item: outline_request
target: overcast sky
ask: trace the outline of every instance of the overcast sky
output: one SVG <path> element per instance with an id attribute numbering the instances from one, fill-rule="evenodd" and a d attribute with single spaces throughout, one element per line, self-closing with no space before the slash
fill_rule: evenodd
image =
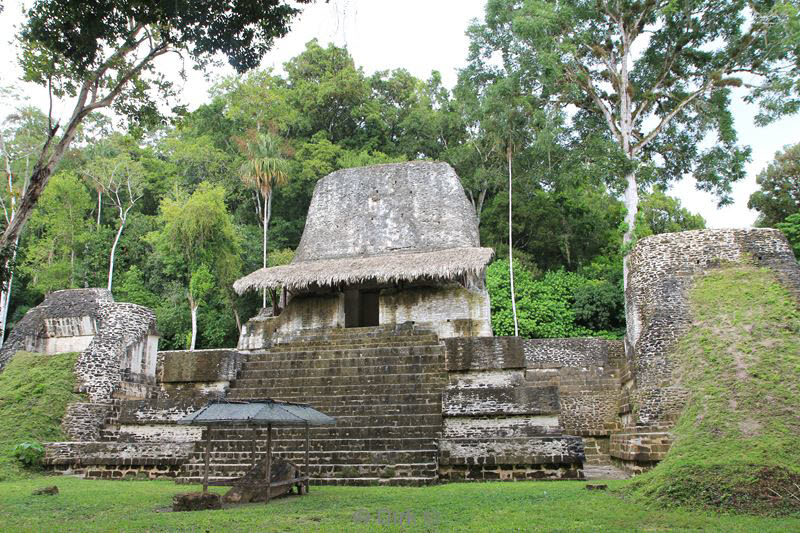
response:
<path id="1" fill-rule="evenodd" d="M 316 38 L 324 45 L 330 42 L 347 46 L 356 61 L 368 74 L 380 70 L 403 67 L 419 78 L 427 78 L 433 70 L 439 70 L 446 86 L 455 84 L 457 70 L 465 64 L 468 46 L 465 30 L 472 19 L 482 17 L 485 0 L 331 0 L 327 3 L 318 2 L 304 8 L 304 12 L 296 19 L 288 36 L 278 42 L 274 49 L 263 59 L 262 66 L 271 66 L 279 70 L 284 62 L 303 51 L 306 41 Z M 786 145 L 800 142 L 800 116 L 791 116 L 761 129 L 753 124 L 756 108 L 741 101 L 742 91 L 734 96 L 733 111 L 740 142 L 752 147 L 752 161 L 747 166 L 747 178 L 734 186 L 734 204 L 719 210 L 712 195 L 695 190 L 693 179 L 687 178 L 674 186 L 670 192 L 680 198 L 685 207 L 704 216 L 710 227 L 748 227 L 755 221 L 756 213 L 747 209 L 747 199 L 756 188 L 755 177 L 773 158 L 775 153 Z M 22 18 L 20 14 L 20 0 L 5 0 L 6 9 L 0 16 L 0 85 L 16 85 L 31 97 L 32 103 L 46 102 L 46 94 L 36 88 L 23 87 L 17 80 L 19 72 L 14 60 L 15 51 L 8 41 Z M 210 82 L 198 73 L 191 73 L 189 80 L 183 85 L 182 99 L 193 109 L 208 100 L 207 92 Z M 211 77 L 233 73 L 229 68 L 211 73 Z"/>

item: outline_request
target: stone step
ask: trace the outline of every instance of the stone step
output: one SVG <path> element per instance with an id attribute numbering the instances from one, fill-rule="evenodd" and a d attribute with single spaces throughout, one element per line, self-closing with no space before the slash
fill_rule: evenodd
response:
<path id="1" fill-rule="evenodd" d="M 313 434 L 338 433 L 349 428 L 380 427 L 410 427 L 441 424 L 442 420 L 442 413 L 410 413 L 400 415 L 390 414 L 355 415 L 341 416 L 336 418 L 336 424 L 332 426 L 311 427 L 309 431 Z M 273 432 L 287 433 L 305 431 L 282 427 L 273 429 Z M 244 428 L 233 430 L 236 434 L 251 435 L 251 430 Z M 212 436 L 218 435 L 224 431 L 230 431 L 234 428 L 227 429 L 212 429 Z M 266 430 L 261 431 L 266 435 Z"/>
<path id="2" fill-rule="evenodd" d="M 355 335 L 346 334 L 334 335 L 304 335 L 281 339 L 276 339 L 272 346 L 279 347 L 281 346 L 326 344 L 365 344 L 385 342 L 425 342 L 438 341 L 438 336 L 433 332 L 416 332 L 408 334 L 390 333 L 375 333 Z"/>
<path id="3" fill-rule="evenodd" d="M 386 332 L 411 333 L 415 331 L 426 330 L 423 326 L 419 327 L 410 322 L 401 324 L 384 324 L 375 326 L 343 327 L 323 327 L 309 328 L 298 330 L 296 334 L 301 335 L 321 335 L 325 334 L 338 335 L 351 335 Z"/>
<path id="4" fill-rule="evenodd" d="M 385 358 L 389 356 L 398 360 L 407 357 L 422 355 L 438 355 L 443 358 L 444 350 L 443 345 L 423 345 L 417 346 L 405 344 L 388 347 L 360 346 L 345 348 L 317 349 L 297 348 L 289 350 L 270 350 L 251 353 L 248 357 L 248 361 L 306 360 L 311 361 L 317 359 L 327 360 L 332 359 L 338 360 L 346 358 L 353 358 L 378 357 Z"/>
<path id="5" fill-rule="evenodd" d="M 355 486 L 418 486 L 429 485 L 437 483 L 438 477 L 406 477 L 384 478 L 374 477 L 352 478 L 316 478 L 312 477 L 309 481 L 311 485 L 320 486 L 342 485 Z M 196 484 L 201 485 L 203 482 L 203 476 L 183 476 L 175 479 L 175 482 L 181 484 Z M 222 476 L 209 476 L 210 483 L 227 481 L 231 478 Z"/>
<path id="6" fill-rule="evenodd" d="M 388 452 L 414 450 L 427 450 L 434 454 L 438 451 L 437 439 L 435 435 L 426 435 L 419 437 L 399 437 L 361 438 L 312 439 L 309 444 L 310 451 L 321 452 L 328 450 L 339 450 L 351 452 Z M 240 453 L 249 456 L 253 442 L 249 439 L 216 439 L 212 441 L 211 453 Z M 305 442 L 304 438 L 297 436 L 291 438 L 282 438 L 273 440 L 273 450 L 282 453 L 293 453 L 299 450 L 304 450 Z M 258 438 L 256 442 L 256 453 L 263 453 L 266 448 L 266 440 Z M 195 446 L 196 451 L 204 450 L 204 443 L 198 442 Z"/>
<path id="7" fill-rule="evenodd" d="M 252 355 L 243 363 L 242 370 L 277 369 L 291 369 L 300 370 L 308 368 L 326 368 L 393 365 L 420 365 L 424 368 L 436 367 L 444 370 L 445 355 L 441 347 L 414 349 L 395 349 L 389 354 L 377 350 L 313 352 L 264 353 Z"/>
<path id="8" fill-rule="evenodd" d="M 449 381 L 447 375 L 443 373 L 392 373 L 352 376 L 310 376 L 300 375 L 292 377 L 257 377 L 248 372 L 243 372 L 241 376 L 231 383 L 231 389 L 250 388 L 258 388 L 279 389 L 305 387 L 311 388 L 324 387 L 357 387 L 379 385 L 414 384 L 431 384 L 440 385 L 442 389 Z"/>
<path id="9" fill-rule="evenodd" d="M 427 337 L 417 337 L 413 338 L 392 340 L 382 339 L 376 339 L 369 341 L 359 340 L 361 341 L 319 341 L 295 342 L 284 344 L 275 344 L 270 347 L 268 351 L 274 353 L 304 351 L 322 351 L 345 350 L 378 349 L 389 349 L 397 347 L 430 347 L 439 346 L 438 337 L 432 336 Z"/>
<path id="10" fill-rule="evenodd" d="M 612 465 L 600 465 L 584 464 L 583 470 L 585 479 L 590 480 L 616 480 L 627 479 L 630 477 L 628 473 Z"/>
<path id="11" fill-rule="evenodd" d="M 397 425 L 375 426 L 330 428 L 311 428 L 309 433 L 312 440 L 361 439 L 408 438 L 435 437 L 441 433 L 441 423 L 428 425 Z M 252 440 L 252 433 L 248 431 L 238 431 L 231 429 L 229 430 L 216 430 L 212 435 L 212 439 L 229 440 Z M 274 430 L 277 439 L 283 438 L 289 440 L 296 439 L 300 440 L 305 438 L 304 431 L 297 430 L 293 433 L 288 430 L 281 430 L 280 434 Z M 262 438 L 266 438 L 265 432 Z"/>
<path id="12" fill-rule="evenodd" d="M 419 363 L 403 364 L 396 364 L 392 361 L 385 364 L 373 365 L 368 366 L 359 364 L 335 366 L 305 367 L 298 365 L 289 368 L 285 367 L 271 368 L 266 365 L 260 365 L 265 368 L 248 365 L 244 367 L 240 373 L 240 378 L 298 378 L 333 377 L 337 378 L 397 374 L 412 374 L 419 375 L 444 373 L 439 365 Z"/>
<path id="13" fill-rule="evenodd" d="M 341 384 L 303 387 L 304 386 L 262 387 L 235 387 L 230 389 L 227 399 L 260 399 L 269 398 L 289 401 L 289 398 L 297 398 L 300 403 L 310 403 L 317 399 L 332 396 L 359 396 L 364 397 L 377 396 L 394 397 L 412 394 L 423 394 L 440 396 L 443 388 L 442 384 L 436 382 L 430 383 L 413 383 L 406 383 L 339 385 Z"/>
<path id="14" fill-rule="evenodd" d="M 312 479 L 311 483 L 315 485 L 326 486 L 421 486 L 430 485 L 438 483 L 438 476 L 431 476 L 429 477 L 407 477 L 385 478 L 371 478 L 367 477 L 363 478 L 324 478 Z"/>
<path id="15" fill-rule="evenodd" d="M 438 467 L 435 462 L 413 463 L 399 463 L 391 462 L 386 464 L 364 463 L 327 463 L 321 464 L 309 464 L 309 476 L 323 478 L 350 477 L 433 477 L 438 474 Z M 251 462 L 242 463 L 209 463 L 209 476 L 220 477 L 243 477 L 251 467 Z M 180 472 L 180 477 L 202 477 L 204 473 L 204 463 L 185 463 Z"/>
<path id="16" fill-rule="evenodd" d="M 428 415 L 432 414 L 441 415 L 441 403 L 434 401 L 427 403 L 379 404 L 374 403 L 337 405 L 331 404 L 313 404 L 312 407 L 337 419 L 341 418 L 361 416 L 390 416 L 417 415 Z"/>
<path id="17" fill-rule="evenodd" d="M 362 405 L 396 405 L 401 402 L 406 405 L 414 405 L 433 404 L 441 406 L 441 393 L 421 392 L 400 394 L 330 394 L 309 396 L 297 394 L 293 395 L 273 396 L 273 399 L 292 402 L 308 404 L 326 414 L 340 407 L 352 408 Z M 264 399 L 271 396 L 264 396 L 262 389 L 230 390 L 227 399 L 232 400 Z"/>
<path id="18" fill-rule="evenodd" d="M 277 343 L 289 343 L 298 340 L 333 339 L 353 339 L 383 337 L 411 337 L 423 335 L 434 335 L 435 331 L 425 328 L 399 328 L 388 325 L 384 326 L 356 328 L 327 328 L 302 330 L 298 332 L 290 337 L 278 338 Z"/>
<path id="19" fill-rule="evenodd" d="M 324 464 L 328 463 L 345 464 L 377 464 L 381 465 L 403 463 L 428 463 L 437 453 L 436 448 L 416 450 L 309 450 L 309 461 L 313 464 Z M 250 452 L 225 452 L 213 451 L 209 453 L 210 463 L 215 464 L 251 464 L 252 457 Z M 305 456 L 304 451 L 273 451 L 274 456 L 297 463 L 303 463 Z M 197 452 L 183 465 L 188 468 L 202 467 L 204 463 L 204 452 Z M 256 460 L 259 461 L 265 458 L 266 452 L 257 448 L 256 453 Z"/>

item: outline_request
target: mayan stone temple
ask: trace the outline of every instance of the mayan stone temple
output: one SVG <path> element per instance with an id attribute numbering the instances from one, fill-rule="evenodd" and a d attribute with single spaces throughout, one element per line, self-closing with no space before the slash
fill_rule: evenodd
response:
<path id="1" fill-rule="evenodd" d="M 650 468 L 664 457 L 671 444 L 671 430 L 687 396 L 677 383 L 670 351 L 689 324 L 687 293 L 694 276 L 723 262 L 746 259 L 773 270 L 786 285 L 800 295 L 800 272 L 785 238 L 776 230 L 703 230 L 653 236 L 638 241 L 628 258 L 626 301 L 628 330 L 627 340 L 493 338 L 484 271 L 494 252 L 479 245 L 477 220 L 453 169 L 445 163 L 415 162 L 339 170 L 317 182 L 302 239 L 292 264 L 258 270 L 234 283 L 237 292 L 269 290 L 281 296 L 277 314 L 265 309 L 243 326 L 237 349 L 157 352 L 157 330 L 153 313 L 139 306 L 114 303 L 109 293 L 93 289 L 56 292 L 18 324 L 0 356 L 0 366 L 19 348 L 53 352 L 82 349 L 75 371 L 87 400 L 70 406 L 62 424 L 71 441 L 46 444 L 46 462 L 52 470 L 95 478 L 168 477 L 180 482 L 200 482 L 204 469 L 203 440 L 210 438 L 209 470 L 212 483 L 225 483 L 248 472 L 253 454 L 265 454 L 263 429 L 178 425 L 177 421 L 213 400 L 275 399 L 304 403 L 336 419 L 335 425 L 311 428 L 310 471 L 312 484 L 417 485 L 454 480 L 580 479 L 623 477 Z M 277 457 L 300 463 L 304 440 L 303 429 L 279 429 L 272 444 Z"/>

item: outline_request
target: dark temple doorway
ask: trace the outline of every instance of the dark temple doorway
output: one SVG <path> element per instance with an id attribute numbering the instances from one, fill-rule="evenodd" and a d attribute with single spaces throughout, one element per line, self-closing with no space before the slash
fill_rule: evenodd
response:
<path id="1" fill-rule="evenodd" d="M 379 326 L 379 291 L 360 291 L 357 289 L 349 289 L 344 292 L 345 298 L 345 328 L 360 327 Z"/>

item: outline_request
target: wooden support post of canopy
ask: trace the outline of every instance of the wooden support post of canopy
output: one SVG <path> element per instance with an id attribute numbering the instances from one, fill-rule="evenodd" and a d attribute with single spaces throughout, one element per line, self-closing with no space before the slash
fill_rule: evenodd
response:
<path id="1" fill-rule="evenodd" d="M 211 430 L 210 426 L 207 426 L 206 431 L 205 447 L 204 458 L 204 467 L 203 488 L 203 492 L 208 492 L 209 474 L 210 458 L 211 436 Z"/>
<path id="2" fill-rule="evenodd" d="M 271 447 L 272 429 L 272 425 L 270 422 L 267 426 L 267 445 L 266 468 L 266 503 L 269 503 L 271 498 Z"/>
<path id="3" fill-rule="evenodd" d="M 309 489 L 309 479 L 310 475 L 309 468 L 309 425 L 307 421 L 305 424 L 305 472 L 304 470 L 305 481 L 303 482 L 304 486 L 304 493 L 308 495 Z"/>

